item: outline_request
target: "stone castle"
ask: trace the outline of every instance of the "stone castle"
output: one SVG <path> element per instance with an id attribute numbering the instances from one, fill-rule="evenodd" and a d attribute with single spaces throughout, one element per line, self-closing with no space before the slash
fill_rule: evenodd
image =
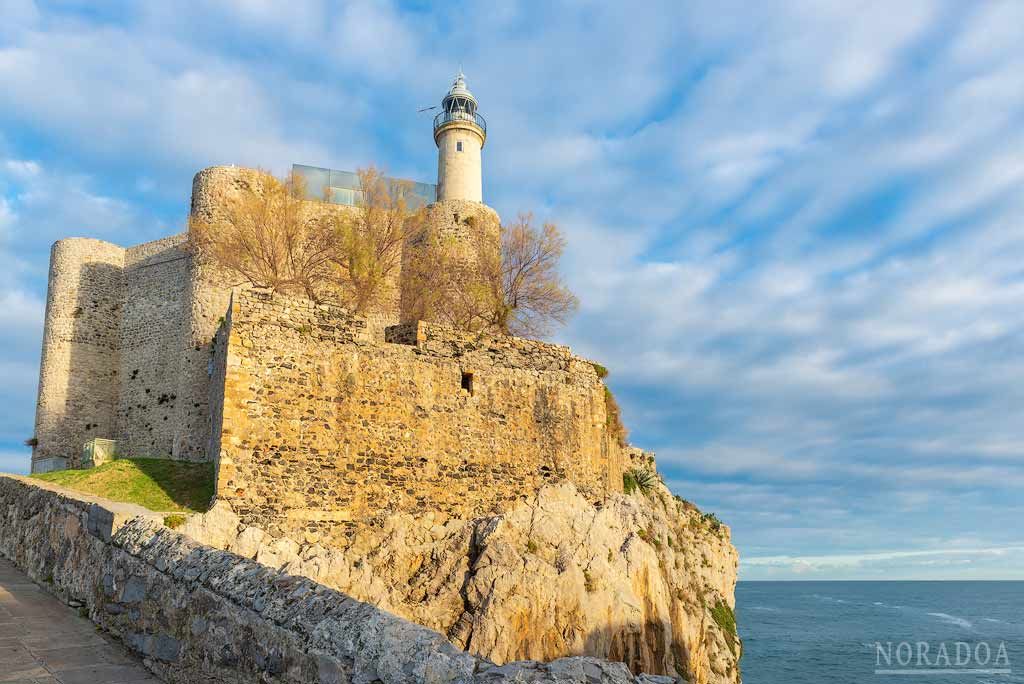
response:
<path id="1" fill-rule="evenodd" d="M 128 248 L 93 239 L 69 237 L 52 247 L 32 463 L 33 473 L 80 465 L 82 446 L 95 438 L 115 439 L 119 455 L 215 462 L 217 499 L 227 501 L 244 522 L 287 537 L 329 541 L 341 539 L 353 526 L 385 513 L 434 511 L 460 516 L 499 511 L 533 494 L 544 482 L 567 479 L 594 502 L 620 489 L 631 452 L 610 428 L 605 389 L 594 365 L 562 346 L 513 337 L 479 337 L 413 318 L 400 300 L 369 317 L 358 317 L 345 310 L 222 281 L 192 258 L 186 233 Z M 473 220 L 497 226 L 497 214 L 482 202 L 481 152 L 488 133 L 461 73 L 443 100 L 432 130 L 438 150 L 438 186 L 416 217 L 427 229 L 459 240 Z M 232 193 L 249 191 L 258 173 L 250 169 L 220 166 L 198 172 L 192 186 L 191 211 L 194 216 L 213 216 Z M 323 210 L 349 210 L 345 198 Z M 345 196 L 358 202 L 358 188 L 342 188 Z"/>

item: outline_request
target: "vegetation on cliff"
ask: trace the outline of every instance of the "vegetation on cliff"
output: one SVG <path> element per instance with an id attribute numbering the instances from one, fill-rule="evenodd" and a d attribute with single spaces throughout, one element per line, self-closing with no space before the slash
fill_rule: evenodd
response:
<path id="1" fill-rule="evenodd" d="M 116 460 L 88 470 L 65 470 L 33 475 L 32 477 L 74 490 L 121 502 L 134 503 L 157 512 L 201 512 L 207 510 L 214 493 L 213 463 L 193 463 L 173 461 L 165 459 L 140 459 Z"/>
<path id="2" fill-rule="evenodd" d="M 738 635 L 734 611 L 726 602 L 718 599 L 710 614 L 724 634 L 731 637 L 727 642 L 734 653 L 741 645 Z"/>
<path id="3" fill-rule="evenodd" d="M 633 493 L 638 490 L 644 494 L 648 494 L 653 491 L 655 485 L 658 481 L 657 474 L 650 470 L 638 468 L 634 468 L 623 473 L 623 492 L 628 495 Z"/>

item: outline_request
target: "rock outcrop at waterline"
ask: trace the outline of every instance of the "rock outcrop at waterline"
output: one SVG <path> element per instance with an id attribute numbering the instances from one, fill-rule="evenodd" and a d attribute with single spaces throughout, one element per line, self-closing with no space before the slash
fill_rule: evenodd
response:
<path id="1" fill-rule="evenodd" d="M 500 515 L 469 520 L 429 514 L 417 517 L 403 513 L 382 519 L 379 525 L 360 527 L 345 548 L 330 548 L 281 538 L 273 539 L 257 528 L 239 526 L 229 511 L 223 509 L 190 521 L 182 532 L 294 574 L 306 576 L 448 636 L 452 644 L 500 664 L 523 659 L 549 661 L 567 655 L 592 655 L 625 662 L 634 673 L 668 674 L 699 684 L 738 683 L 741 648 L 732 616 L 738 558 L 727 528 L 655 482 L 647 493 L 615 494 L 599 507 L 589 503 L 569 482 L 544 486 L 535 497 Z"/>

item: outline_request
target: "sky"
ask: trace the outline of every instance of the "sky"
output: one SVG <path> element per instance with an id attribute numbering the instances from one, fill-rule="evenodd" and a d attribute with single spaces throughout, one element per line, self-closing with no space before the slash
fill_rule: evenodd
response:
<path id="1" fill-rule="evenodd" d="M 582 303 L 579 313 L 555 338 L 607 366 L 634 444 L 655 451 L 670 489 L 730 524 L 741 557 L 740 579 L 1024 579 L 1024 40 L 1024 2 L 910 0 L 874 2 L 511 2 L 489 3 L 242 1 L 161 3 L 0 0 L 0 320 L 0 470 L 26 472 L 33 424 L 49 247 L 62 236 L 90 236 L 130 246 L 184 229 L 193 174 L 206 166 L 231 163 L 285 172 L 293 162 L 350 170 L 375 164 L 393 175 L 434 183 L 437 162 L 427 107 L 438 103 L 461 64 L 489 127 L 484 156 L 484 199 L 508 220 L 523 210 L 559 224 L 569 240 L 563 271 Z"/>

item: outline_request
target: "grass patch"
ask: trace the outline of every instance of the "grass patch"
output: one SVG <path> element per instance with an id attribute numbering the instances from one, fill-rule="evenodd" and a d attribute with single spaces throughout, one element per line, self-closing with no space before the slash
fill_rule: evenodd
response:
<path id="1" fill-rule="evenodd" d="M 734 612 L 725 601 L 719 600 L 712 609 L 711 613 L 714 620 L 720 628 L 727 636 L 727 640 L 731 651 L 735 654 L 738 641 L 739 643 Z"/>
<path id="2" fill-rule="evenodd" d="M 71 489 L 117 501 L 137 504 L 154 511 L 165 512 L 202 512 L 207 510 L 214 493 L 214 467 L 212 463 L 190 463 L 159 459 L 141 459 L 121 459 L 87 470 L 65 470 L 33 475 L 31 477 Z"/>

